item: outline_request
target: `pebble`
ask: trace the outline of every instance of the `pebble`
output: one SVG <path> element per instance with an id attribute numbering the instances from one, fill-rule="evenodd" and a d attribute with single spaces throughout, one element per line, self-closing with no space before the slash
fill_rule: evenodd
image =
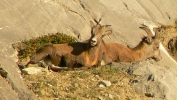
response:
<path id="1" fill-rule="evenodd" d="M 104 100 L 103 97 L 99 96 L 98 99 L 99 100 Z"/>
<path id="2" fill-rule="evenodd" d="M 111 82 L 106 80 L 101 80 L 99 83 L 99 87 L 103 87 L 100 85 L 103 85 L 107 87 L 111 86 Z"/>
<path id="3" fill-rule="evenodd" d="M 111 99 L 113 99 L 113 95 L 111 94 L 110 94 L 107 96 Z"/>

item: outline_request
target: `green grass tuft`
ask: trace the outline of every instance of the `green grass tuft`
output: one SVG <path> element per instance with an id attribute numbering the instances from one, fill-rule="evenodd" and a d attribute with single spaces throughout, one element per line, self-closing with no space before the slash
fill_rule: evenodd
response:
<path id="1" fill-rule="evenodd" d="M 68 43 L 72 43 L 76 42 L 76 39 L 70 36 L 66 35 L 62 33 L 58 33 L 54 34 L 50 34 L 42 36 L 37 38 L 33 38 L 29 40 L 22 40 L 20 45 L 17 46 L 20 46 L 15 48 L 20 48 L 19 53 L 19 59 L 23 59 L 29 56 L 33 53 L 39 48 L 46 44 L 57 44 Z"/>

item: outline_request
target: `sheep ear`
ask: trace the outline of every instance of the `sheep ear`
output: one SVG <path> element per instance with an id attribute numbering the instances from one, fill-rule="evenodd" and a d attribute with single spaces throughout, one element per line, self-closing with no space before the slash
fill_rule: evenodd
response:
<path id="1" fill-rule="evenodd" d="M 142 40 L 150 44 L 151 42 L 152 44 L 152 37 L 146 36 L 145 34 L 141 33 L 140 36 Z"/>
<path id="2" fill-rule="evenodd" d="M 147 39 L 145 39 L 147 43 L 152 43 L 152 38 L 148 37 L 145 38 Z"/>
<path id="3" fill-rule="evenodd" d="M 104 34 L 104 35 L 108 35 L 112 34 L 112 29 L 109 27 L 112 25 L 105 25 L 104 28 L 105 26 L 106 30 Z"/>
<path id="4" fill-rule="evenodd" d="M 94 27 L 94 24 L 91 20 L 90 22 L 90 26 L 91 28 Z"/>
<path id="5" fill-rule="evenodd" d="M 112 34 L 112 30 L 107 30 L 104 35 L 108 35 Z"/>

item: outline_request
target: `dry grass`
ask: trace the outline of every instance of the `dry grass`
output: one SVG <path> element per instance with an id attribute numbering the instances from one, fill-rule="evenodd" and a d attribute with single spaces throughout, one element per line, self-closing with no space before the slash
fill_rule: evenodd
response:
<path id="1" fill-rule="evenodd" d="M 24 78 L 28 87 L 38 96 L 40 100 L 52 100 L 55 98 L 59 98 L 59 100 L 97 100 L 103 98 L 106 100 L 111 100 L 111 98 L 115 100 L 142 100 L 143 96 L 136 94 L 136 93 L 129 84 L 129 80 L 135 78 L 135 76 L 129 75 L 126 73 L 118 69 L 112 69 L 109 67 L 103 66 L 105 67 L 100 67 L 87 70 L 69 71 L 55 72 L 51 72 L 47 74 L 47 72 L 41 73 L 43 74 L 33 75 L 24 75 Z M 99 87 L 98 82 L 99 84 L 100 80 L 106 80 L 111 81 L 112 85 L 108 87 Z"/>

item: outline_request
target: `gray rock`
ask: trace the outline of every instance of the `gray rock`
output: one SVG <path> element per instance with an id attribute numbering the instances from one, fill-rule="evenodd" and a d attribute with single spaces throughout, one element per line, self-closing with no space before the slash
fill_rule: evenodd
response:
<path id="1" fill-rule="evenodd" d="M 100 79 L 99 75 L 95 75 L 95 77 L 98 81 Z"/>
<path id="2" fill-rule="evenodd" d="M 107 87 L 111 86 L 111 82 L 106 80 L 102 80 L 99 82 L 99 86 L 103 86 L 102 85 Z"/>
<path id="3" fill-rule="evenodd" d="M 26 74 L 32 75 L 33 74 L 37 74 L 42 72 L 42 68 L 40 67 L 30 67 L 22 69 L 22 72 Z"/>

